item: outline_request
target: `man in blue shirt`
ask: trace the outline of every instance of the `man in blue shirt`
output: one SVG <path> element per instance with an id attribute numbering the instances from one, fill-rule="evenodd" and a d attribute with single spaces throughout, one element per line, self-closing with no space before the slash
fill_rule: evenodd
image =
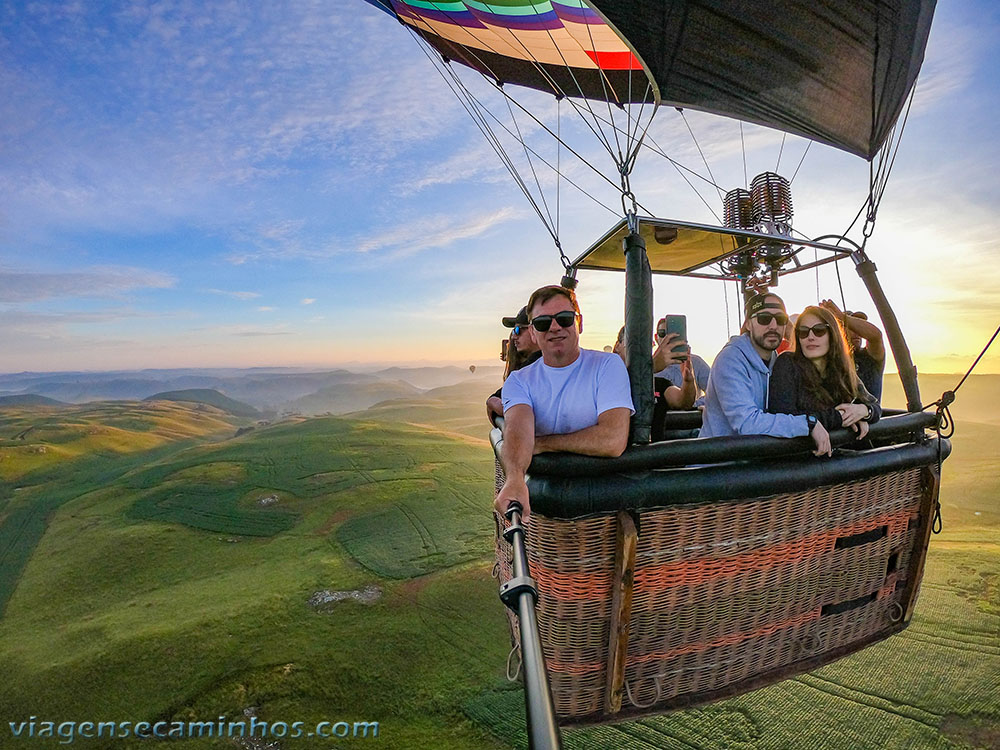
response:
<path id="1" fill-rule="evenodd" d="M 815 445 L 815 455 L 832 455 L 828 431 L 813 417 L 803 415 L 771 414 L 766 412 L 770 374 L 788 317 L 782 300 L 775 293 L 757 294 L 746 302 L 746 318 L 740 335 L 732 337 L 713 362 L 706 394 L 702 428 L 698 437 L 710 437 L 740 435 L 766 435 L 781 437 L 811 436 Z"/>

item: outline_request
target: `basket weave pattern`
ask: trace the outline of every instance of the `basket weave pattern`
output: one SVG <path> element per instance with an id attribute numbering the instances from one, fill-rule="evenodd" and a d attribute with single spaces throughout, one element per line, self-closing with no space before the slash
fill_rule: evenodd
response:
<path id="1" fill-rule="evenodd" d="M 904 607 L 904 580 L 917 539 L 923 490 L 919 468 L 802 492 L 726 502 L 684 504 L 641 511 L 639 520 L 623 711 L 670 709 L 699 701 L 698 697 L 784 668 L 794 671 L 795 663 L 875 637 L 899 623 Z M 562 722 L 601 719 L 605 700 L 615 554 L 616 518 L 608 515 L 564 521 L 532 513 L 525 524 L 530 568 L 539 588 L 538 621 L 557 714 Z M 502 582 L 511 576 L 509 545 L 497 533 L 497 573 Z M 513 639 L 517 640 L 516 616 L 510 614 Z"/>

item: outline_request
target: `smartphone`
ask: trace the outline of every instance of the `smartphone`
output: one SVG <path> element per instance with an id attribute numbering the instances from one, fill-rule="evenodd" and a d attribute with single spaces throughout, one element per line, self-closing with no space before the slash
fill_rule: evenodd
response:
<path id="1" fill-rule="evenodd" d="M 506 362 L 508 358 L 509 339 L 502 339 L 500 359 L 502 362 Z"/>
<path id="2" fill-rule="evenodd" d="M 664 325 L 665 329 L 664 336 L 674 333 L 678 334 L 679 339 L 687 340 L 686 323 L 686 315 L 667 315 L 664 319 Z M 675 353 L 682 353 L 687 354 L 689 348 L 686 343 L 673 346 L 671 351 Z M 659 326 L 657 332 L 659 336 Z M 681 359 L 686 359 L 686 356 Z"/>

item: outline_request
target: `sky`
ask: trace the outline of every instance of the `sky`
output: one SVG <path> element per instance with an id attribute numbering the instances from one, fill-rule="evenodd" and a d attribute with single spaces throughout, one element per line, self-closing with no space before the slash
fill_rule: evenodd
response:
<path id="1" fill-rule="evenodd" d="M 0 372 L 201 367 L 297 366 L 319 367 L 438 363 L 496 364 L 506 315 L 514 315 L 534 287 L 558 281 L 563 272 L 552 239 L 473 122 L 414 39 L 391 17 L 361 0 L 255 3 L 138 0 L 118 3 L 6 2 L 0 12 Z M 965 372 L 1000 323 L 1000 148 L 994 134 L 1000 113 L 1000 5 L 989 0 L 939 2 L 913 103 L 869 249 L 920 372 Z M 794 173 L 795 229 L 808 237 L 845 231 L 868 192 L 868 163 L 853 156 L 791 136 L 733 120 L 663 107 L 649 130 L 650 141 L 682 164 L 726 189 L 744 185 L 744 151 L 749 177 L 766 170 Z M 539 155 L 562 166 L 564 179 L 533 160 L 567 256 L 575 257 L 616 222 L 620 198 L 531 120 L 515 120 Z M 710 361 L 737 326 L 736 297 L 719 283 L 661 277 L 654 281 L 654 313 L 686 313 L 692 349 Z M 660 217 L 714 224 L 722 202 L 714 187 L 695 177 L 700 197 L 661 156 L 646 150 L 638 161 L 631 185 L 641 204 Z M 585 321 L 582 345 L 599 349 L 613 342 L 623 317 L 623 274 L 581 271 L 579 293 Z M 614 166 L 569 107 L 527 91 L 521 101 L 607 173 Z M 842 300 L 833 265 L 784 279 L 778 288 L 791 311 L 826 297 Z M 875 312 L 850 263 L 841 263 L 843 301 L 851 308 Z M 512 127 L 503 97 L 472 80 L 473 89 Z M 1000 373 L 1000 344 L 996 344 L 975 371 Z M 565 182 L 571 179 L 606 205 L 600 205 Z"/>

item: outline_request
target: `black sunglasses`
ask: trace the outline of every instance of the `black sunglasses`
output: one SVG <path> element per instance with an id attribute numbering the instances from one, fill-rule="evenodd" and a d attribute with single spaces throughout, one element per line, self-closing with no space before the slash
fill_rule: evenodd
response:
<path id="1" fill-rule="evenodd" d="M 810 327 L 801 326 L 796 328 L 797 336 L 801 339 L 807 338 L 810 332 L 816 337 L 820 338 L 828 334 L 830 329 L 829 325 L 825 323 L 821 323 Z"/>
<path id="2" fill-rule="evenodd" d="M 562 328 L 568 328 L 572 326 L 576 319 L 576 312 L 568 310 L 551 315 L 542 315 L 534 317 L 531 321 L 531 325 L 539 332 L 546 332 L 550 329 L 553 319 Z"/>
<path id="3" fill-rule="evenodd" d="M 754 316 L 759 324 L 767 327 L 773 320 L 777 322 L 779 326 L 783 326 L 787 324 L 788 320 L 788 316 L 783 313 L 771 314 L 773 313 L 760 313 Z"/>

